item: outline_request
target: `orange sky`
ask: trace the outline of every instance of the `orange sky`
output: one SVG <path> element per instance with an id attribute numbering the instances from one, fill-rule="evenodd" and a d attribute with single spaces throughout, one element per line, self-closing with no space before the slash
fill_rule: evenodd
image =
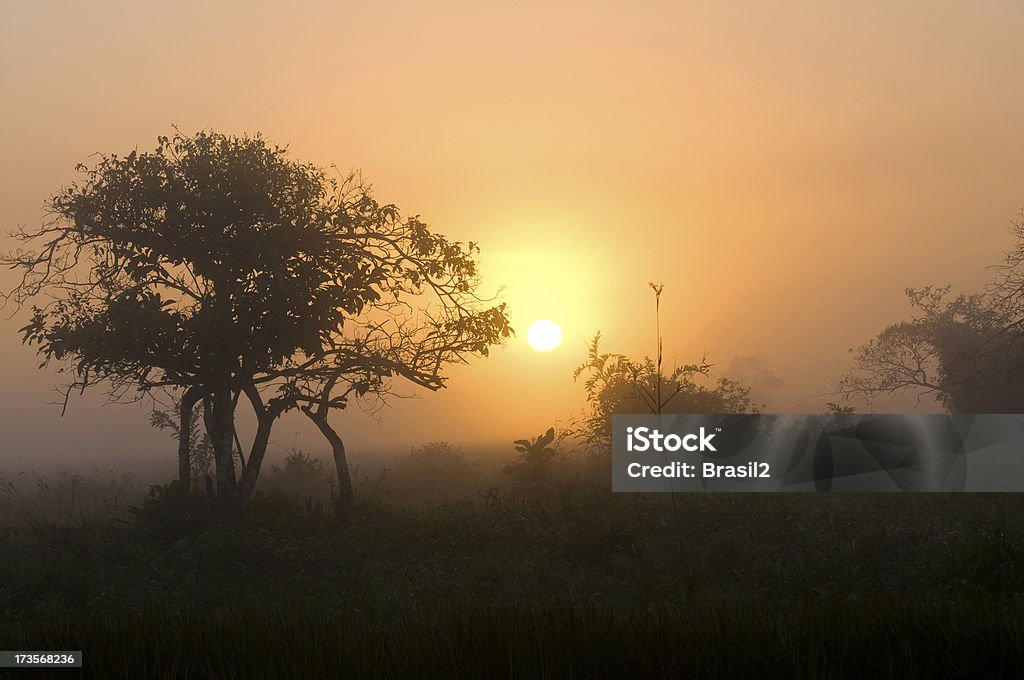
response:
<path id="1" fill-rule="evenodd" d="M 707 356 L 723 370 L 735 356 L 755 356 L 786 382 L 768 405 L 779 410 L 818 410 L 826 401 L 819 393 L 841 373 L 848 349 L 907 313 L 901 289 L 934 282 L 976 288 L 1009 242 L 1007 222 L 1024 204 L 1024 96 L 1019 70 L 1024 61 L 1024 6 L 1017 3 L 772 3 L 590 2 L 485 7 L 483 3 L 226 3 L 34 2 L 5 6 L 0 41 L 0 226 L 38 223 L 45 198 L 74 178 L 73 166 L 95 152 L 149 148 L 175 124 L 188 133 L 204 127 L 235 133 L 260 131 L 304 160 L 363 169 L 381 199 L 421 215 L 441 233 L 481 242 L 487 287 L 503 286 L 520 339 L 470 368 L 454 370 L 448 393 L 398 403 L 375 424 L 356 412 L 338 418 L 352 446 L 407 445 L 432 440 L 511 439 L 538 433 L 580 406 L 581 389 L 570 378 L 588 339 L 602 330 L 608 351 L 653 352 L 653 300 L 646 281 L 663 280 L 666 356 L 686 363 Z M 150 431 L 138 408 L 99 408 L 97 400 L 78 400 L 64 420 L 49 406 L 56 377 L 36 370 L 33 353 L 17 344 L 17 318 L 0 322 L 0 364 L 14 386 L 0 395 L 1 456 L 26 460 L 134 452 L 172 445 Z M 561 322 L 567 337 L 562 349 L 543 356 L 525 347 L 525 329 L 537 317 Z M 304 424 L 282 422 L 275 440 L 289 446 Z M 316 450 L 320 441 L 309 432 L 298 443 Z"/>

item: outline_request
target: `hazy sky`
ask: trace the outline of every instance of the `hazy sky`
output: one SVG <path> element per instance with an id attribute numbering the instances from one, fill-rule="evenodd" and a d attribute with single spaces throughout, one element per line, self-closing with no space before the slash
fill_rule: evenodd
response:
<path id="1" fill-rule="evenodd" d="M 653 300 L 647 281 L 664 281 L 664 344 L 668 360 L 695 361 L 702 353 L 723 370 L 735 356 L 754 356 L 786 382 L 768 406 L 781 410 L 819 410 L 825 400 L 818 392 L 839 377 L 849 349 L 907 313 L 903 287 L 933 283 L 977 288 L 1009 242 L 1008 222 L 1024 204 L 1024 5 L 1017 3 L 624 2 L 532 3 L 274 3 L 5 2 L 0 35 L 0 227 L 38 224 L 46 198 L 75 177 L 73 166 L 94 153 L 148 149 L 175 124 L 183 131 L 258 132 L 291 148 L 298 159 L 364 170 L 379 196 L 453 237 L 481 242 L 486 287 L 504 286 L 519 339 L 471 367 L 454 370 L 449 391 L 397 404 L 376 424 L 356 412 L 336 420 L 353 448 L 437 440 L 510 439 L 536 434 L 581 406 L 582 389 L 570 379 L 588 338 L 602 330 L 606 349 L 636 355 L 653 352 Z M 173 457 L 173 444 L 151 431 L 139 407 L 100 407 L 95 399 L 76 400 L 63 421 L 52 406 L 54 374 L 37 371 L 33 352 L 19 345 L 18 318 L 0 321 L 0 360 L 7 389 L 0 395 L 1 456 L 26 460 L 129 453 Z M 536 318 L 552 318 L 566 330 L 564 346 L 545 356 L 525 347 L 525 329 Z M 274 441 L 290 446 L 301 419 L 280 425 Z M 299 445 L 317 450 L 321 441 L 311 432 L 299 436 Z"/>

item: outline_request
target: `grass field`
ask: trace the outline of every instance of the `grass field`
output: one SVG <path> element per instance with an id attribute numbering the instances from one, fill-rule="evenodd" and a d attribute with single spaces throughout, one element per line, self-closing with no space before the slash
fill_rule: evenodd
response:
<path id="1" fill-rule="evenodd" d="M 1024 516 L 1018 495 L 888 494 L 843 495 L 719 494 L 677 496 L 613 494 L 597 480 L 483 488 L 457 500 L 402 505 L 384 496 L 370 497 L 345 519 L 276 491 L 262 497 L 245 515 L 226 517 L 208 512 L 201 498 L 188 505 L 151 501 L 134 513 L 84 516 L 8 525 L 0 538 L 0 649 L 82 649 L 88 677 L 283 677 L 872 677 L 1017 677 L 1024 666 Z"/>

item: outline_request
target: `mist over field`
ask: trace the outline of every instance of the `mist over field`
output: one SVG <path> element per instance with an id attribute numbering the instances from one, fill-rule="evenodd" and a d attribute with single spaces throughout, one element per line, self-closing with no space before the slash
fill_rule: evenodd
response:
<path id="1" fill-rule="evenodd" d="M 902 491 L 966 489 L 966 439 L 948 425 L 970 415 L 1024 413 L 1024 3 L 350 2 L 7 3 L 0 21 L 0 668 L 5 650 L 79 650 L 83 677 L 1014 677 L 1024 661 L 1024 516 L 1019 493 L 826 493 L 835 477 L 898 470 Z M 822 493 L 613 493 L 613 415 L 734 417 L 745 427 L 676 437 L 716 437 L 748 455 L 760 422 L 783 435 L 764 447 L 802 464 L 803 488 Z M 985 479 L 1012 489 L 1017 421 L 1010 414 L 978 446 L 1001 445 Z M 878 413 L 945 413 L 914 440 L 913 418 L 875 418 Z M 652 478 L 665 476 L 646 456 L 633 463 Z M 811 414 L 800 426 L 760 414 Z M 918 455 L 935 441 L 942 469 Z"/>
<path id="2" fill-rule="evenodd" d="M 170 127 L 262 133 L 305 161 L 363 170 L 378 194 L 453 237 L 480 242 L 483 289 L 507 300 L 516 337 L 470 367 L 453 367 L 447 390 L 397 402 L 373 420 L 353 411 L 338 417 L 354 453 L 439 440 L 504 443 L 568 418 L 584 402 L 570 375 L 598 330 L 608 351 L 654 355 L 653 309 L 647 280 L 664 281 L 663 328 L 666 364 L 697 362 L 705 352 L 720 374 L 737 358 L 752 357 L 783 382 L 763 396 L 769 411 L 816 412 L 849 362 L 848 350 L 908 314 L 904 287 L 948 283 L 965 292 L 979 289 L 1012 241 L 1006 227 L 1024 203 L 1020 88 L 1012 87 L 1024 48 L 1016 37 L 1021 9 L 1011 5 L 981 7 L 950 3 L 882 8 L 652 4 L 641 8 L 610 2 L 488 8 L 455 2 L 446 10 L 401 2 L 355 8 L 314 2 L 298 12 L 281 6 L 183 3 L 171 14 L 150 6 L 41 3 L 8 8 L 2 34 L 0 87 L 10 105 L 0 113 L 4 136 L 0 165 L 0 220 L 6 228 L 40 224 L 47 198 L 76 179 L 74 166 L 95 154 L 147 150 Z M 145 411 L 134 407 L 100 408 L 100 395 L 76 396 L 63 420 L 51 405 L 55 375 L 37 369 L 33 350 L 18 344 L 24 313 L 1 323 L 0 360 L 8 389 L 0 398 L 3 458 L 34 462 L 164 459 L 168 440 L 147 426 Z M 539 317 L 560 322 L 566 339 L 558 351 L 541 355 L 525 346 L 525 329 Z M 281 426 L 318 438 L 299 417 Z M 15 275 L 3 271 L 0 282 L 8 289 Z M 174 50 L 150 49 L 169 40 Z"/>

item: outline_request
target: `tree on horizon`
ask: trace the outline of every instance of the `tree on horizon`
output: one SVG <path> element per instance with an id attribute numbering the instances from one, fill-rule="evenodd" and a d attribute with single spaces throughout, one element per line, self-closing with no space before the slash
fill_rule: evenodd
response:
<path id="1" fill-rule="evenodd" d="M 586 360 L 574 369 L 573 377 L 577 382 L 582 376 L 588 408 L 565 435 L 578 437 L 589 446 L 599 451 L 611 452 L 612 415 L 628 413 L 661 414 L 667 412 L 681 413 L 734 414 L 757 411 L 751 400 L 749 388 L 735 379 L 723 377 L 711 382 L 711 365 L 705 355 L 699 364 L 685 364 L 666 371 L 664 363 L 660 316 L 661 302 L 664 287 L 662 283 L 650 282 L 649 286 L 655 294 L 655 329 L 656 335 L 655 356 L 634 360 L 622 354 L 600 351 L 601 333 L 597 333 L 589 345 Z M 711 387 L 700 384 L 701 380 L 714 383 Z"/>
<path id="2" fill-rule="evenodd" d="M 848 401 L 862 399 L 870 404 L 880 396 L 912 395 L 918 402 L 931 397 L 952 413 L 1021 413 L 1024 406 L 1024 232 L 1023 216 L 1011 223 L 1015 244 L 994 268 L 997 274 L 983 291 L 967 294 L 953 294 L 949 286 L 937 287 L 907 288 L 905 292 L 914 312 L 910 319 L 891 324 L 866 343 L 851 350 L 855 366 L 839 380 L 838 393 Z"/>
<path id="3" fill-rule="evenodd" d="M 260 137 L 204 132 L 159 137 L 155 151 L 101 156 L 94 166 L 77 165 L 84 178 L 51 197 L 48 222 L 11 234 L 28 246 L 0 257 L 0 263 L 21 272 L 20 282 L 3 297 L 18 307 L 33 302 L 31 320 L 21 331 L 24 342 L 36 346 L 44 365 L 54 361 L 70 378 L 63 395 L 103 385 L 114 400 L 138 399 L 164 389 L 176 395 L 178 432 L 191 432 L 193 409 L 199 404 L 214 453 L 218 497 L 228 504 L 251 497 L 274 423 L 283 413 L 298 409 L 312 421 L 332 446 L 339 483 L 339 506 L 351 507 L 353 497 L 343 439 L 330 423 L 328 415 L 355 400 L 389 395 L 396 377 L 432 391 L 445 387 L 444 367 L 480 356 L 512 334 L 504 307 L 478 295 L 477 244 L 449 241 L 416 216 L 403 216 L 395 205 L 378 203 L 362 176 L 335 177 L 313 165 L 292 160 L 286 148 L 269 144 Z M 239 456 L 240 474 L 235 471 L 236 411 L 243 395 L 256 415 L 257 427 L 247 456 Z M 179 437 L 179 483 L 186 494 L 190 487 L 190 437 Z"/>

